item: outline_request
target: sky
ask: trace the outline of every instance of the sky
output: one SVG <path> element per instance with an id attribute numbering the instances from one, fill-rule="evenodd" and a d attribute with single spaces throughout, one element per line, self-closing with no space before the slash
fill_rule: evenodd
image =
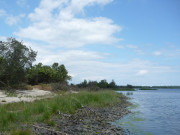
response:
<path id="1" fill-rule="evenodd" d="M 38 52 L 37 58 L 35 64 L 41 62 L 45 65 L 50 65 L 57 61 L 60 64 L 64 64 L 72 78 L 71 83 L 79 83 L 85 79 L 90 80 L 98 80 L 106 79 L 109 83 L 113 78 L 118 85 L 124 85 L 128 84 L 137 85 L 180 85 L 180 0 L 0 0 L 0 41 L 6 41 L 7 37 L 12 37 L 23 42 L 23 44 Z"/>

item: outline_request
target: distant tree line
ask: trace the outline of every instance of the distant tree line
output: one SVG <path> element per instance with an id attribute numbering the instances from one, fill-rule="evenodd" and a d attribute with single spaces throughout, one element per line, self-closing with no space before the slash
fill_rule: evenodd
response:
<path id="1" fill-rule="evenodd" d="M 33 84 L 44 83 L 66 82 L 72 78 L 68 75 L 68 72 L 65 67 L 64 65 L 60 65 L 57 63 L 55 63 L 51 66 L 44 65 L 41 63 L 38 64 L 33 66 L 32 63 L 36 60 L 37 52 L 33 51 L 32 49 L 27 47 L 21 42 L 20 42 L 13 38 L 8 38 L 6 42 L 0 41 L 0 87 L 14 87 L 15 85 L 19 85 L 23 83 Z"/>
<path id="2" fill-rule="evenodd" d="M 103 80 L 99 81 L 101 82 L 93 81 L 89 81 L 85 80 L 81 83 L 80 83 L 76 85 L 80 88 L 92 87 L 107 88 L 117 88 L 117 86 L 114 80 L 112 80 L 109 84 L 105 79 Z"/>
<path id="3" fill-rule="evenodd" d="M 99 89 L 133 89 L 133 86 L 132 85 L 120 86 L 116 84 L 114 80 L 113 80 L 109 83 L 104 79 L 98 82 L 99 81 L 89 81 L 85 80 L 82 82 L 76 85 L 77 87 L 82 88 L 87 88 L 96 90 Z"/>
<path id="4" fill-rule="evenodd" d="M 19 41 L 13 38 L 8 38 L 6 42 L 4 41 L 0 41 L 0 88 L 4 88 L 2 87 L 9 88 L 16 88 L 14 87 L 19 86 L 22 84 L 29 84 L 34 85 L 42 83 L 46 83 L 47 84 L 51 83 L 56 89 L 61 87 L 62 88 L 67 87 L 68 82 L 71 78 L 72 77 L 68 75 L 68 72 L 63 64 L 59 65 L 58 63 L 55 63 L 51 65 L 44 65 L 41 63 L 35 64 L 37 65 L 32 65 L 32 63 L 36 61 L 37 52 L 34 51 L 23 44 L 23 42 L 19 42 Z M 133 87 L 132 85 L 122 86 L 118 86 L 113 79 L 109 84 L 105 79 L 98 82 L 96 81 L 89 81 L 85 80 L 82 82 L 76 85 L 72 85 L 70 86 L 75 86 L 77 88 L 86 88 L 94 90 L 101 89 L 132 89 Z"/>
<path id="5" fill-rule="evenodd" d="M 180 87 L 180 86 L 132 86 L 135 88 L 156 88 L 159 89 L 157 88 L 170 89 L 179 89 Z"/>

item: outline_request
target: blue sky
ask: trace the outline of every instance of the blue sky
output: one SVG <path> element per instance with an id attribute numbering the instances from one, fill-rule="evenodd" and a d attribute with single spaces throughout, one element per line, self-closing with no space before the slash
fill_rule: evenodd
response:
<path id="1" fill-rule="evenodd" d="M 180 85 L 180 7 L 180 0 L 85 0 L 13 0 L 0 0 L 0 40 L 6 40 L 7 37 L 14 37 L 21 41 L 23 40 L 24 44 L 33 48 L 33 50 L 38 51 L 37 61 L 33 64 L 40 62 L 49 65 L 56 61 L 66 66 L 71 76 L 73 77 L 72 82 L 77 83 L 84 79 L 91 80 L 97 80 L 106 79 L 110 82 L 113 78 L 119 85 L 133 84 L 131 85 Z"/>

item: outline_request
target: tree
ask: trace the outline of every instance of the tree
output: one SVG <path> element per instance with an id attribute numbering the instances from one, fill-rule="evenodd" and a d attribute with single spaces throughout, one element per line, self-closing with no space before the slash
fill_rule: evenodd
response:
<path id="1" fill-rule="evenodd" d="M 126 87 L 129 89 L 133 89 L 133 86 L 128 84 L 127 85 Z"/>
<path id="2" fill-rule="evenodd" d="M 58 75 L 56 79 L 58 80 L 56 81 L 62 82 L 66 82 L 66 81 L 71 79 L 71 78 L 68 74 L 68 72 L 63 64 L 61 65 L 57 68 L 57 75 Z"/>
<path id="3" fill-rule="evenodd" d="M 87 87 L 88 83 L 87 84 L 87 80 L 84 80 L 81 84 L 81 85 L 83 88 Z"/>
<path id="4" fill-rule="evenodd" d="M 116 88 L 116 85 L 114 80 L 112 80 L 109 84 L 109 88 Z"/>
<path id="5" fill-rule="evenodd" d="M 58 63 L 54 63 L 52 66 L 42 65 L 42 63 L 38 63 L 40 64 L 35 65 L 32 67 L 28 69 L 27 73 L 27 77 L 28 81 L 30 84 L 47 83 L 55 83 L 59 82 L 61 83 L 68 82 L 66 81 L 71 79 L 71 78 L 68 74 L 68 72 L 65 67 L 64 65 L 60 65 L 60 67 Z"/>
<path id="6" fill-rule="evenodd" d="M 0 58 L 0 86 L 5 86 L 6 85 L 3 81 L 5 78 L 4 79 L 5 75 L 4 77 L 6 64 L 5 59 L 4 60 L 1 56 Z"/>
<path id="7" fill-rule="evenodd" d="M 59 64 L 55 62 L 56 63 L 53 63 L 52 67 L 54 70 L 58 70 L 58 68 Z"/>
<path id="8" fill-rule="evenodd" d="M 25 74 L 26 68 L 30 67 L 32 66 L 32 62 L 34 62 L 37 54 L 38 53 L 32 50 L 32 49 L 27 47 L 21 42 L 20 42 L 13 38 L 9 38 L 8 37 L 7 42 L 0 42 L 0 81 L 9 86 L 10 85 L 19 84 L 25 81 Z"/>
<path id="9" fill-rule="evenodd" d="M 101 80 L 98 84 L 99 87 L 102 88 L 108 88 L 108 82 L 105 80 Z"/>

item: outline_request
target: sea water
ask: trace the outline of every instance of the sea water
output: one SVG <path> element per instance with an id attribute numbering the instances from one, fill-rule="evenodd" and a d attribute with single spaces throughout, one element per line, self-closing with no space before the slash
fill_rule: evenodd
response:
<path id="1" fill-rule="evenodd" d="M 120 126 L 124 129 L 126 134 L 139 135 L 180 135 L 180 89 L 161 89 L 157 90 L 142 90 L 127 92 L 122 92 L 122 93 L 130 97 L 130 101 L 134 104 L 128 108 L 133 112 L 125 116 L 121 119 L 114 122 L 112 123 L 115 125 Z M 119 93 L 121 93 L 121 92 L 120 90 Z"/>

